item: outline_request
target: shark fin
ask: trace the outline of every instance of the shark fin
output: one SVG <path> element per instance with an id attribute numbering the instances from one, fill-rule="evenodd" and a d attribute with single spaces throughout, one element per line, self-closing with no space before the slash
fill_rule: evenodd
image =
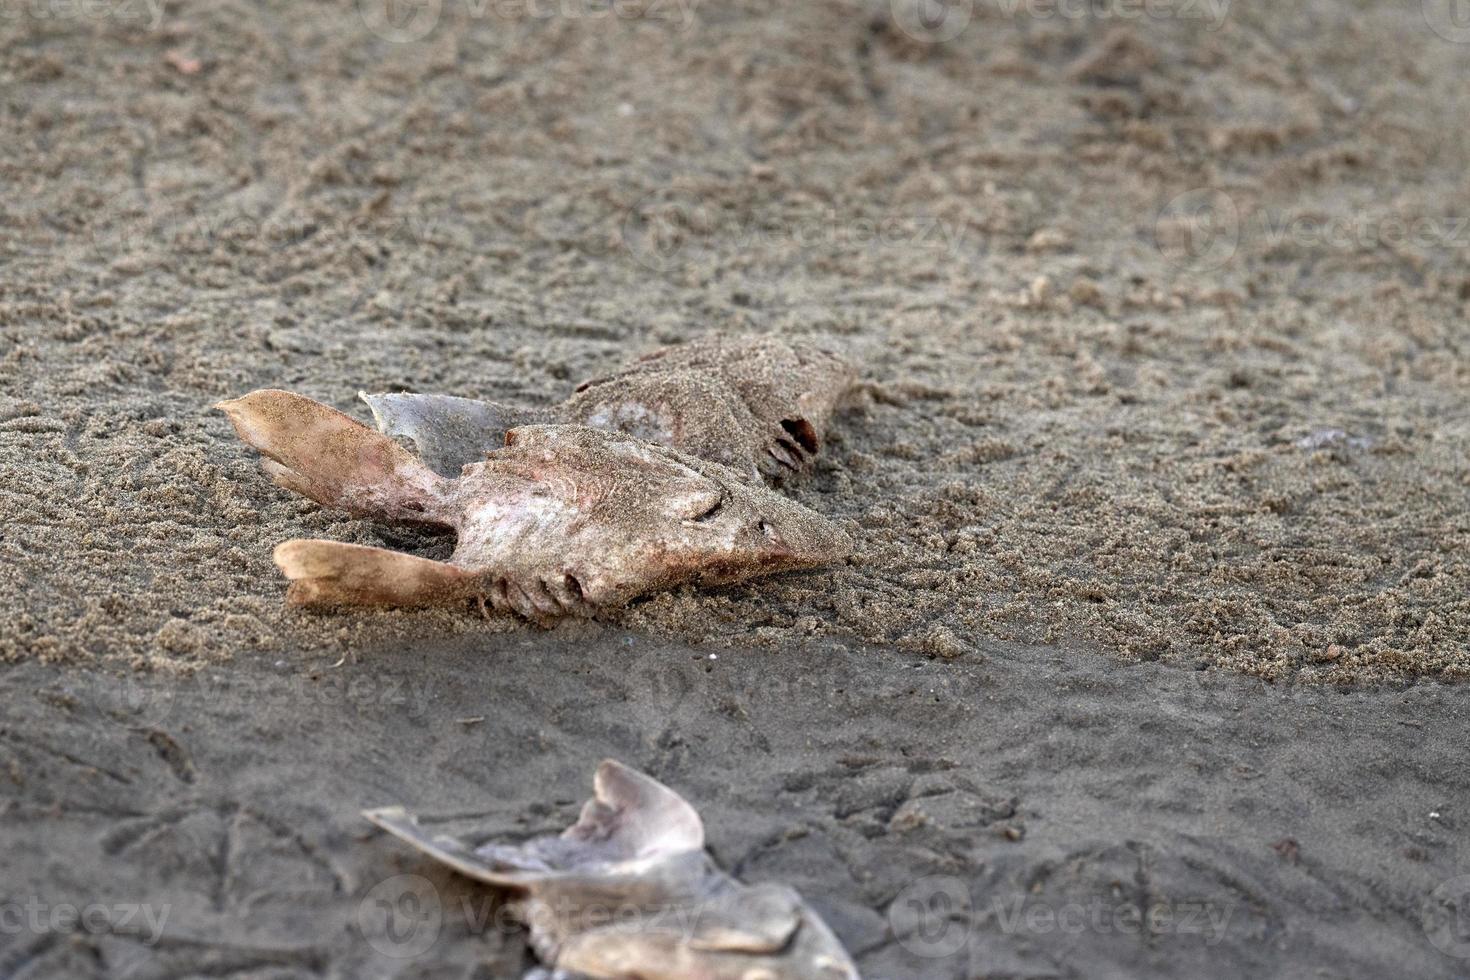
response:
<path id="1" fill-rule="evenodd" d="M 288 604 L 302 606 L 423 606 L 467 598 L 479 592 L 480 576 L 453 565 L 389 550 L 324 540 L 296 539 L 279 544 L 273 553 L 276 564 L 291 581 L 287 596 Z"/>
<path id="2" fill-rule="evenodd" d="M 326 505 L 364 516 L 446 525 L 453 523 L 445 508 L 443 481 L 395 442 L 337 410 L 300 395 L 280 390 L 264 389 L 215 405 L 229 417 L 240 438 L 267 457 L 262 466 L 276 483 Z"/>
<path id="3" fill-rule="evenodd" d="M 520 874 L 526 869 L 507 869 L 497 868 L 478 855 L 461 840 L 447 835 L 436 834 L 420 826 L 418 818 L 399 805 L 363 811 L 363 816 L 372 823 L 432 858 L 460 873 L 475 880 L 502 887 L 522 887 L 526 884 Z"/>
<path id="4" fill-rule="evenodd" d="M 432 857 L 477 880 L 506 887 L 529 888 L 549 879 L 578 878 L 591 881 L 602 875 L 615 875 L 632 863 L 651 863 L 676 855 L 701 855 L 704 841 L 703 823 L 694 808 L 677 794 L 650 777 L 613 760 L 603 760 L 594 777 L 594 798 L 585 803 L 578 821 L 559 835 L 540 836 L 518 844 L 490 843 L 473 849 L 460 839 L 428 833 L 418 825 L 417 819 L 399 806 L 363 812 L 367 819 Z"/>
<path id="5" fill-rule="evenodd" d="M 654 859 L 702 849 L 705 843 L 702 820 L 692 806 L 675 792 L 652 778 L 615 760 L 607 759 L 600 763 L 594 778 L 594 798 L 585 803 L 578 822 L 562 834 L 565 838 L 596 845 L 606 860 L 639 860 Z"/>
<path id="6" fill-rule="evenodd" d="M 555 421 L 555 411 L 548 409 L 520 408 L 493 402 L 443 395 L 407 393 L 359 394 L 372 410 L 379 431 L 389 436 L 409 440 L 425 464 L 442 476 L 457 477 L 465 465 L 483 461 L 489 453 L 505 445 L 505 432 L 517 426 Z"/>

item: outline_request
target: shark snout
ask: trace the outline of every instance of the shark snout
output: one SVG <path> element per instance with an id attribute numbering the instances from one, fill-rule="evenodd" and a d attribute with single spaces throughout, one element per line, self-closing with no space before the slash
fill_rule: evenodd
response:
<path id="1" fill-rule="evenodd" d="M 794 502 L 782 501 L 786 505 L 777 512 L 766 514 L 756 525 L 756 533 L 761 540 L 756 549 L 789 568 L 803 568 L 833 563 L 847 557 L 853 551 L 853 543 L 849 535 L 832 521 Z"/>
<path id="2" fill-rule="evenodd" d="M 693 480 L 681 475 L 677 482 L 671 480 L 652 506 L 646 505 L 584 526 L 577 536 L 547 545 L 567 564 L 556 572 L 583 604 L 593 608 L 619 605 L 650 591 L 685 582 L 719 586 L 771 574 L 836 564 L 853 551 L 853 541 L 841 527 L 822 515 L 774 491 L 734 480 Z"/>
<path id="3" fill-rule="evenodd" d="M 853 545 L 849 534 L 830 522 L 823 521 L 821 526 L 799 526 L 780 534 L 775 546 L 776 554 L 796 566 L 804 567 L 827 564 L 841 560 L 852 553 Z"/>

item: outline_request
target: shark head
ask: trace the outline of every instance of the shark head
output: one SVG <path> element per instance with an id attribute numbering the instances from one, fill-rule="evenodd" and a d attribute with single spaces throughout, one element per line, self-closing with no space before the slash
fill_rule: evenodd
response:
<path id="1" fill-rule="evenodd" d="M 512 611 L 541 623 L 566 615 L 586 616 L 655 589 L 686 583 L 718 584 L 833 562 L 850 552 L 849 538 L 831 521 L 729 469 L 628 435 L 577 425 L 525 425 L 507 431 L 503 445 L 453 478 L 442 477 L 393 440 L 334 409 L 291 392 L 264 390 L 220 404 L 242 438 L 265 454 L 264 464 L 277 483 L 329 506 L 372 517 L 452 528 L 458 540 L 450 562 L 339 542 L 297 539 L 278 546 L 274 558 L 292 583 L 287 600 L 300 605 L 422 605 L 479 599 L 483 607 Z"/>
<path id="2" fill-rule="evenodd" d="M 491 491 L 482 508 L 472 498 L 463 502 L 466 514 L 455 564 L 473 565 L 477 547 L 504 557 L 486 557 L 479 563 L 501 567 L 521 560 L 537 566 L 526 570 L 542 581 L 558 579 L 592 606 L 614 606 L 652 590 L 683 583 L 726 584 L 765 574 L 813 567 L 839 560 L 852 550 L 848 536 L 832 522 L 786 497 L 749 482 L 727 467 L 619 433 L 575 425 L 520 426 L 507 432 L 506 447 L 464 473 L 464 492 L 473 495 L 480 485 Z M 518 481 L 519 490 L 507 493 L 506 480 Z M 478 519 L 477 508 L 492 519 Z M 517 501 L 508 511 L 507 498 Z"/>

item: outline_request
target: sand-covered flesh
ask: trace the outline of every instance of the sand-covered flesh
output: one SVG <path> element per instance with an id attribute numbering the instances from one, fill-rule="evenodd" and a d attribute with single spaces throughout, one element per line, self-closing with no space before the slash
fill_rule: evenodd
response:
<path id="1" fill-rule="evenodd" d="M 696 803 L 719 856 L 847 904 L 833 924 L 877 976 L 1072 975 L 1250 971 L 1277 956 L 1364 977 L 1408 962 L 1420 976 L 1454 969 L 1417 926 L 1421 901 L 1438 882 L 1465 871 L 1467 715 L 1458 682 L 1470 674 L 1470 143 L 1470 50 L 1436 4 L 1272 3 L 1074 6 L 976 1 L 960 35 L 936 44 L 907 34 L 885 2 L 620 4 L 444 2 L 425 38 L 391 43 L 365 27 L 363 3 L 0 3 L 0 659 L 10 662 L 0 770 L 15 836 L 23 894 L 87 889 L 87 871 L 43 859 L 47 842 L 97 849 L 114 893 L 137 896 L 154 823 L 116 837 L 118 821 L 202 821 L 197 869 L 165 842 L 209 910 L 233 910 L 228 851 L 256 833 L 349 913 L 368 886 L 341 862 L 423 869 L 361 836 L 351 806 L 400 802 L 443 815 L 495 804 L 508 822 L 540 801 L 552 826 L 602 753 L 621 754 Z M 272 485 L 211 403 L 264 386 L 292 389 L 368 419 L 357 391 L 425 390 L 545 406 L 645 350 L 720 330 L 833 340 L 862 375 L 812 475 L 786 490 L 851 533 L 857 553 L 842 566 L 726 588 L 659 593 L 594 623 L 544 630 L 464 609 L 331 615 L 287 611 L 270 549 L 290 537 L 319 537 L 446 557 L 449 539 L 333 514 Z M 990 951 L 1041 943 L 1047 962 L 926 959 L 898 969 L 888 910 L 904 881 L 939 870 L 983 888 L 1061 882 L 1148 897 L 1161 855 L 1190 895 L 1218 885 L 1263 919 L 1197 959 L 1169 936 L 1100 955 L 1095 930 L 1061 944 L 999 932 Z M 190 943 L 278 951 L 251 963 L 259 976 L 351 975 L 332 943 L 324 920 L 238 936 L 206 916 Z M 422 711 L 302 693 L 443 652 Z M 137 666 L 142 685 L 184 684 L 165 721 L 125 724 L 107 709 L 55 706 Z M 572 657 L 613 658 L 633 643 L 649 691 Z M 1053 732 L 1096 729 L 1094 751 L 1044 749 Z M 673 749 L 659 692 L 678 681 Z M 909 811 L 941 782 L 927 831 Z M 745 665 L 740 687 L 709 680 L 734 659 Z M 766 705 L 761 684 L 778 666 L 788 680 Z M 61 947 L 53 941 L 26 961 L 42 973 Z M 1199 683 L 1231 696 L 1154 694 Z M 901 707 L 937 685 L 940 707 Z M 489 719 L 461 727 L 440 704 Z"/>

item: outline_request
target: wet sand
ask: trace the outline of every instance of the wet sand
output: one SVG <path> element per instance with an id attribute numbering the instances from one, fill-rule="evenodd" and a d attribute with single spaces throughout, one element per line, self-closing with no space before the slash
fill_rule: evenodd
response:
<path id="1" fill-rule="evenodd" d="M 700 807 L 715 860 L 748 880 L 782 880 L 799 888 L 845 941 L 868 979 L 1019 977 L 1460 976 L 1452 923 L 1427 906 L 1436 888 L 1464 872 L 1465 720 L 1460 689 L 1431 686 L 1363 694 L 1314 687 L 1286 690 L 1230 673 L 1118 664 L 1098 654 L 1003 645 L 951 664 L 916 654 L 842 646 L 708 652 L 609 629 L 590 629 L 573 641 L 539 633 L 367 651 L 335 670 L 324 657 L 275 662 L 250 653 L 186 681 L 146 674 L 123 686 L 97 674 L 27 663 L 3 675 L 7 898 L 144 911 L 106 934 L 45 928 L 4 935 L 0 969 L 14 977 L 519 977 L 526 941 L 487 891 L 456 877 L 367 825 L 360 809 L 405 802 L 451 831 L 471 828 L 518 838 L 574 820 L 597 760 L 609 755 L 656 774 Z"/>

